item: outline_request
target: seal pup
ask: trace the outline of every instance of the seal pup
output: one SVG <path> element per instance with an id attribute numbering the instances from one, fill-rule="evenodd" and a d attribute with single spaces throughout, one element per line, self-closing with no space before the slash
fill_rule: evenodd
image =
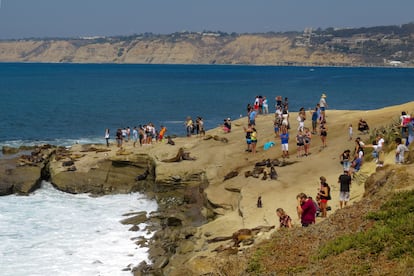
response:
<path id="1" fill-rule="evenodd" d="M 278 175 L 273 165 L 270 170 L 270 178 L 273 180 L 277 180 L 278 176 Z"/>

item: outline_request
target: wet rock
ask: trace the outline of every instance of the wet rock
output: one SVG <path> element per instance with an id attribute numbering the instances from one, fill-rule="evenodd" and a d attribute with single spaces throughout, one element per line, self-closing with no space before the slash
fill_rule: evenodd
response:
<path id="1" fill-rule="evenodd" d="M 165 256 L 158 258 L 154 264 L 153 263 L 153 268 L 156 270 L 161 269 L 168 265 L 169 261 L 169 258 Z"/>
<path id="2" fill-rule="evenodd" d="M 130 228 L 129 229 L 128 231 L 131 231 L 136 232 L 140 230 L 139 226 L 138 225 L 134 225 Z"/>
<path id="3" fill-rule="evenodd" d="M 174 217 L 170 217 L 166 219 L 166 225 L 171 227 L 172 226 L 182 226 L 182 220 L 178 218 Z"/>
<path id="4" fill-rule="evenodd" d="M 139 214 L 129 218 L 124 219 L 120 221 L 123 224 L 131 224 L 135 225 L 146 222 L 147 220 L 147 212 L 144 211 Z"/>
<path id="5" fill-rule="evenodd" d="M 185 240 L 180 243 L 178 252 L 182 254 L 185 254 L 194 251 L 194 244 L 193 242 L 188 240 Z"/>

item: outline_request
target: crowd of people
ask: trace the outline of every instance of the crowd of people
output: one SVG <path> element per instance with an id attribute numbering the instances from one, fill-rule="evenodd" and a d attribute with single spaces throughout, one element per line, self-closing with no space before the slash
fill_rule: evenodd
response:
<path id="1" fill-rule="evenodd" d="M 337 180 L 339 187 L 339 207 L 342 208 L 346 206 L 350 199 L 350 192 L 352 180 L 356 173 L 359 172 L 364 162 L 364 154 L 367 148 L 372 148 L 372 153 L 373 159 L 377 166 L 383 166 L 384 162 L 384 148 L 385 140 L 382 134 L 378 133 L 374 141 L 369 144 L 365 144 L 360 137 L 355 138 L 355 147 L 353 151 L 347 149 L 342 152 L 339 157 L 342 167 L 342 171 Z M 321 150 L 328 146 L 328 132 L 326 111 L 328 107 L 327 97 L 324 92 L 320 98 L 314 109 L 309 111 L 311 119 L 311 129 L 305 126 L 307 115 L 303 107 L 299 109 L 297 120 L 297 128 L 292 131 L 296 132 L 294 137 L 297 148 L 297 157 L 307 157 L 310 153 L 310 146 L 313 135 L 319 136 L 321 141 Z M 297 212 L 302 225 L 305 227 L 315 223 L 316 216 L 326 217 L 329 209 L 328 202 L 331 198 L 330 188 L 325 177 L 321 175 L 320 180 L 321 185 L 318 189 L 315 199 L 301 192 L 297 197 Z M 275 118 L 273 124 L 275 137 L 280 138 L 282 154 L 282 158 L 289 158 L 289 139 L 292 128 L 289 116 L 289 103 L 287 97 L 277 96 L 275 106 Z M 397 146 L 395 153 L 395 164 L 404 164 L 404 155 L 408 150 L 408 144 L 414 140 L 414 118 L 412 118 L 404 111 L 400 117 L 401 136 L 395 139 Z M 256 118 L 259 114 L 266 114 L 260 111 L 260 105 L 256 104 L 247 104 L 247 111 L 248 125 L 245 129 L 247 147 L 246 151 L 254 153 L 256 148 L 257 141 Z M 276 213 L 279 218 L 280 227 L 292 228 L 292 222 L 291 217 L 281 208 L 277 208 Z M 357 124 L 359 134 L 363 135 L 369 133 L 370 128 L 367 122 L 361 117 Z M 349 124 L 347 130 L 348 134 L 346 139 L 352 142 L 354 133 L 352 124 Z"/>
<path id="2" fill-rule="evenodd" d="M 161 125 L 158 130 L 150 121 L 150 123 L 143 125 L 136 126 L 131 129 L 129 126 L 122 128 L 118 128 L 115 133 L 115 138 L 117 147 L 122 148 L 125 143 L 132 141 L 133 147 L 136 147 L 138 142 L 140 146 L 145 145 L 149 145 L 164 140 L 167 129 L 166 127 Z M 110 145 L 110 130 L 108 127 L 105 131 L 104 137 L 108 148 Z"/>
<path id="3" fill-rule="evenodd" d="M 385 139 L 380 132 L 372 143 L 366 145 L 360 137 L 355 138 L 354 150 L 346 149 L 339 155 L 342 172 L 339 176 L 337 182 L 339 186 L 339 208 L 346 207 L 350 199 L 350 189 L 353 177 L 359 171 L 364 162 L 364 156 L 367 148 L 371 148 L 374 161 L 378 166 L 383 166 L 384 158 L 384 150 Z M 308 111 L 311 118 L 311 128 L 306 127 L 305 122 L 308 117 L 305 108 L 301 107 L 298 112 L 297 121 L 297 126 L 294 137 L 297 148 L 297 158 L 306 157 L 311 154 L 310 147 L 313 136 L 319 136 L 321 141 L 320 151 L 328 146 L 327 138 L 328 132 L 326 111 L 328 106 L 326 93 L 323 93 L 313 109 Z M 297 213 L 303 227 L 314 224 L 317 216 L 326 217 L 329 209 L 328 203 L 331 199 L 331 188 L 324 176 L 319 176 L 320 184 L 315 199 L 304 193 L 297 194 Z M 167 129 L 164 125 L 158 129 L 151 123 L 131 128 L 127 127 L 117 129 L 115 136 L 118 147 L 122 148 L 122 144 L 132 140 L 134 148 L 138 142 L 140 146 L 164 140 Z M 290 158 L 289 151 L 289 141 L 292 128 L 289 116 L 289 101 L 287 97 L 277 96 L 275 100 L 275 109 L 273 125 L 275 137 L 280 139 L 282 158 Z M 269 102 L 265 96 L 256 96 L 253 103 L 247 105 L 247 127 L 243 127 L 246 141 L 246 151 L 253 154 L 257 153 L 258 134 L 256 124 L 256 116 L 269 114 Z M 414 118 L 403 111 L 400 118 L 401 137 L 396 137 L 395 164 L 403 164 L 405 160 L 404 155 L 408 150 L 408 146 L 414 139 Z M 205 135 L 204 122 L 202 117 L 198 116 L 194 122 L 189 115 L 184 122 L 188 138 L 194 135 L 201 137 Z M 276 210 L 281 227 L 291 228 L 293 226 L 291 217 L 281 208 Z M 361 135 L 369 133 L 370 129 L 367 122 L 362 118 L 357 122 L 358 130 Z M 229 133 L 232 129 L 231 118 L 223 119 L 222 129 L 224 133 Z M 344 139 L 352 141 L 354 136 L 352 124 L 348 124 L 348 136 Z M 106 144 L 109 148 L 110 130 L 106 128 L 105 133 Z"/>

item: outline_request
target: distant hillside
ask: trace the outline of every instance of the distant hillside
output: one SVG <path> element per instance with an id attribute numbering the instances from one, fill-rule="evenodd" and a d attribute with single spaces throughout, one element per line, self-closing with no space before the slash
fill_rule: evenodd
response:
<path id="1" fill-rule="evenodd" d="M 145 34 L 120 37 L 95 37 L 71 39 L 38 39 L 6 40 L 0 41 L 0 62 L 51 62 L 96 63 L 130 63 L 153 64 L 246 64 L 269 65 L 328 65 L 351 66 L 397 66 L 410 67 L 414 66 L 414 22 L 406 25 L 350 29 L 307 29 L 303 32 L 252 34 L 230 34 L 218 32 L 211 32 L 193 33 L 185 32 L 166 35 Z"/>

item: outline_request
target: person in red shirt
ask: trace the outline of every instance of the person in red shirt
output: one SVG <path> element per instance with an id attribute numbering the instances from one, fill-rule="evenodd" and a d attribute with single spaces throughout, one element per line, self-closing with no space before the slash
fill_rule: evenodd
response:
<path id="1" fill-rule="evenodd" d="M 315 223 L 316 212 L 317 210 L 314 204 L 312 199 L 309 198 L 306 194 L 302 193 L 301 193 L 297 195 L 297 209 L 298 215 L 301 220 L 301 223 L 303 227 L 307 227 L 310 225 Z"/>

